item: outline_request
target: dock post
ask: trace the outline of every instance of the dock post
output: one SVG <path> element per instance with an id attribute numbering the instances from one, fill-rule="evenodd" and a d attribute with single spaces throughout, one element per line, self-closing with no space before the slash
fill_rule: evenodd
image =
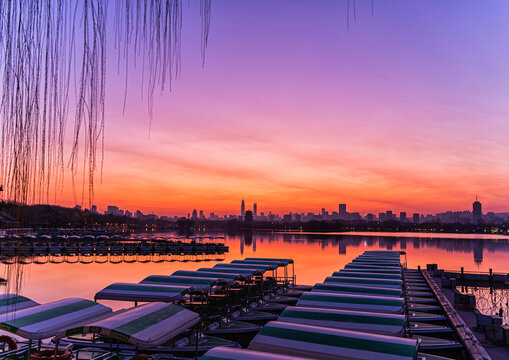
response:
<path id="1" fill-rule="evenodd" d="M 464 271 L 464 267 L 461 267 L 460 282 L 461 280 L 462 292 L 464 292 L 465 291 L 464 286 L 464 278 L 465 280 Z"/>

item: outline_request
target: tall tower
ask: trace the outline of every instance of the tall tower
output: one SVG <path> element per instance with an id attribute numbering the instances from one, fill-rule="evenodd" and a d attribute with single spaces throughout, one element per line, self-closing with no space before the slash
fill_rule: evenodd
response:
<path id="1" fill-rule="evenodd" d="M 256 217 L 258 215 L 257 210 L 257 203 L 254 203 L 253 208 L 253 215 Z"/>
<path id="2" fill-rule="evenodd" d="M 482 204 L 478 201 L 478 197 L 476 195 L 476 199 L 474 203 L 473 201 L 473 211 L 472 211 L 474 223 L 479 223 L 482 219 L 483 214 L 482 211 Z"/>
<path id="3" fill-rule="evenodd" d="M 242 199 L 241 204 L 241 212 L 240 217 L 241 215 L 241 220 L 244 220 L 245 214 L 245 203 L 244 199 Z"/>

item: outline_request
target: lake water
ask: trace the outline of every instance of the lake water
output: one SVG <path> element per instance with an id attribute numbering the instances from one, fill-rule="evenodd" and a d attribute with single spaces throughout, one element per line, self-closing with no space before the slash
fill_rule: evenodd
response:
<path id="1" fill-rule="evenodd" d="M 348 234 L 258 233 L 253 232 L 233 235 L 213 234 L 226 236 L 224 240 L 218 240 L 229 246 L 229 252 L 216 258 L 216 261 L 200 262 L 122 262 L 117 264 L 92 262 L 88 264 L 78 263 L 14 264 L 10 265 L 2 264 L 2 274 L 9 280 L 5 291 L 11 291 L 16 284 L 21 294 L 42 303 L 68 297 L 81 297 L 93 299 L 95 293 L 113 282 L 138 282 L 151 274 L 168 275 L 179 269 L 195 270 L 201 267 L 211 267 L 220 259 L 227 262 L 246 257 L 277 257 L 294 259 L 297 282 L 303 284 L 312 284 L 322 281 L 325 277 L 342 268 L 354 258 L 366 250 L 386 249 L 391 250 L 406 250 L 408 267 L 413 268 L 431 263 L 437 263 L 440 269 L 457 270 L 464 266 L 466 271 L 488 271 L 491 267 L 495 272 L 509 273 L 509 238 L 505 237 L 469 235 L 462 237 L 457 235 L 405 234 L 372 233 L 368 234 L 352 233 Z M 103 302 L 115 308 L 126 306 L 127 304 Z"/>

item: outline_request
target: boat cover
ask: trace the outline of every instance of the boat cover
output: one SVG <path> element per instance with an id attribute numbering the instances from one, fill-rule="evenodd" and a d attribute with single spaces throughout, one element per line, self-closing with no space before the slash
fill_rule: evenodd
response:
<path id="1" fill-rule="evenodd" d="M 359 295 L 336 293 L 309 292 L 302 295 L 297 302 L 297 306 L 329 308 L 348 309 L 386 313 L 403 313 L 404 302 L 403 298 L 377 296 Z"/>
<path id="2" fill-rule="evenodd" d="M 89 323 L 87 325 L 70 328 L 60 332 L 56 337 L 59 338 L 80 334 L 98 334 L 142 348 L 150 348 L 158 346 L 170 340 L 197 324 L 200 320 L 199 315 L 178 305 L 156 302 L 128 309 L 127 311 L 120 311 L 105 319 Z"/>
<path id="3" fill-rule="evenodd" d="M 273 270 L 278 267 L 277 266 L 271 265 L 265 265 L 245 264 L 231 264 L 233 263 L 227 264 L 220 263 L 215 265 L 214 264 L 214 268 L 220 268 L 241 269 L 246 269 L 250 270 L 251 269 L 264 271 Z"/>
<path id="4" fill-rule="evenodd" d="M 238 273 L 216 272 L 208 271 L 203 271 L 201 269 L 197 271 L 179 270 L 174 272 L 171 276 L 187 276 L 191 277 L 212 278 L 216 278 L 221 277 L 219 278 L 230 280 L 240 280 L 246 277 L 246 275 Z"/>
<path id="5" fill-rule="evenodd" d="M 379 273 L 381 272 L 362 272 L 350 271 L 346 269 L 343 269 L 338 272 L 334 272 L 331 276 L 338 276 L 359 277 L 371 278 L 388 279 L 394 279 L 401 280 L 402 276 L 400 275 L 402 274 Z"/>
<path id="6" fill-rule="evenodd" d="M 268 261 L 256 260 L 234 260 L 230 262 L 232 263 L 230 264 L 235 264 L 254 265 L 266 265 L 271 266 L 275 268 L 282 267 L 286 266 L 287 265 L 278 261 Z"/>
<path id="7" fill-rule="evenodd" d="M 289 264 L 290 264 L 294 263 L 293 259 L 287 258 L 286 259 L 282 258 L 262 258 L 252 257 L 249 257 L 244 259 L 245 260 L 254 260 L 258 261 L 259 260 L 278 261 L 282 263 Z"/>
<path id="8" fill-rule="evenodd" d="M 151 275 L 141 281 L 140 280 L 140 284 L 153 284 L 164 285 L 183 286 L 196 287 L 200 288 L 204 290 L 208 290 L 212 287 L 222 282 L 229 282 L 233 283 L 235 281 L 231 279 L 211 278 L 194 277 L 184 276 L 177 276 L 155 275 Z"/>
<path id="9" fill-rule="evenodd" d="M 30 340 L 40 340 L 55 336 L 60 331 L 67 328 L 81 325 L 111 313 L 111 308 L 86 299 L 78 298 L 69 298 L 20 310 L 14 312 L 0 315 L 0 329 L 4 330 Z"/>
<path id="10" fill-rule="evenodd" d="M 332 282 L 328 283 L 319 283 L 315 284 L 311 291 L 316 292 L 336 292 L 356 294 L 368 294 L 384 296 L 390 296 L 401 297 L 403 296 L 403 292 L 401 288 L 379 287 L 373 287 L 365 285 L 360 285 L 344 283 L 335 283 Z"/>
<path id="11" fill-rule="evenodd" d="M 335 309 L 300 307 L 287 307 L 279 316 L 278 321 L 288 322 L 309 325 L 343 329 L 383 334 L 395 336 L 404 336 L 406 325 L 406 319 L 404 315 L 367 312 L 356 311 Z"/>
<path id="12" fill-rule="evenodd" d="M 254 269 L 247 270 L 243 269 L 237 269 L 217 268 L 201 268 L 197 270 L 200 272 L 215 272 L 231 274 L 235 274 L 239 275 L 240 280 L 240 276 L 249 277 L 250 277 L 256 274 L 262 274 L 265 272 L 260 270 Z"/>
<path id="13" fill-rule="evenodd" d="M 182 286 L 160 285 L 145 284 L 125 283 L 114 283 L 99 291 L 95 296 L 96 300 L 102 299 L 107 300 L 134 301 L 147 302 L 158 302 L 156 301 L 166 302 L 175 301 L 181 298 L 189 292 L 196 289 L 196 288 Z"/>
<path id="14" fill-rule="evenodd" d="M 38 303 L 30 299 L 20 295 L 14 294 L 0 294 L 0 315 L 8 312 L 12 312 L 23 309 L 39 305 Z"/>
<path id="15" fill-rule="evenodd" d="M 401 288 L 402 284 L 402 280 L 388 279 L 361 278 L 356 277 L 338 276 L 339 277 L 334 276 L 334 277 L 329 276 L 323 281 L 326 283 L 332 283 L 337 282 L 344 283 L 365 284 L 369 284 L 369 286 L 390 287 L 397 288 Z"/>
<path id="16" fill-rule="evenodd" d="M 273 321 L 265 325 L 250 343 L 249 349 L 317 359 L 370 359 L 382 360 L 388 359 L 395 360 L 417 359 L 417 341 L 412 339 L 329 328 Z"/>
<path id="17" fill-rule="evenodd" d="M 359 272 L 381 273 L 392 274 L 401 274 L 401 268 L 395 268 L 393 269 L 384 267 L 366 266 L 346 265 L 344 269 L 345 270 Z"/>
<path id="18" fill-rule="evenodd" d="M 217 347 L 210 350 L 198 359 L 203 360 L 272 360 L 305 360 L 306 358 L 291 356 L 280 355 L 272 353 L 254 351 L 252 350 L 243 349 L 227 347 Z"/>

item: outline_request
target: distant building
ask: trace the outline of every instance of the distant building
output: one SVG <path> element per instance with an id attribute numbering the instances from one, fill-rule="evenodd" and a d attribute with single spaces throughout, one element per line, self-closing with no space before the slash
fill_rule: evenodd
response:
<path id="1" fill-rule="evenodd" d="M 387 212 L 386 210 L 386 221 L 390 221 L 394 220 L 394 217 L 392 211 L 388 210 Z"/>
<path id="2" fill-rule="evenodd" d="M 407 216 L 406 212 L 400 212 L 400 221 L 402 222 L 406 222 L 407 220 Z"/>
<path id="3" fill-rule="evenodd" d="M 104 214 L 106 215 L 119 216 L 123 216 L 124 214 L 123 210 L 120 209 L 116 206 L 107 206 L 107 209 Z"/>
<path id="4" fill-rule="evenodd" d="M 473 221 L 476 223 L 478 223 L 482 221 L 482 215 L 483 217 L 482 209 L 482 205 L 478 200 L 476 196 L 476 200 L 477 201 L 473 202 L 473 209 L 472 213 L 473 217 Z"/>
<path id="5" fill-rule="evenodd" d="M 200 210 L 200 214 L 199 217 L 201 220 L 205 220 L 205 218 L 204 211 L 202 210 Z"/>
<path id="6" fill-rule="evenodd" d="M 418 213 L 414 213 L 413 216 L 413 223 L 417 224 L 420 223 L 420 214 Z"/>
<path id="7" fill-rule="evenodd" d="M 258 216 L 257 207 L 257 203 L 254 203 L 253 208 L 253 215 L 254 217 Z"/>
<path id="8" fill-rule="evenodd" d="M 124 215 L 127 217 L 132 217 L 133 215 L 129 210 L 125 210 Z"/>
<path id="9" fill-rule="evenodd" d="M 193 209 L 193 210 L 192 214 L 191 219 L 194 220 L 198 219 L 198 214 L 196 209 Z"/>
<path id="10" fill-rule="evenodd" d="M 342 220 L 343 219 L 345 218 L 347 213 L 346 208 L 346 204 L 339 204 L 339 216 Z"/>
<path id="11" fill-rule="evenodd" d="M 81 205 L 76 205 L 74 208 L 79 211 L 82 211 L 82 209 Z"/>
<path id="12" fill-rule="evenodd" d="M 91 208 L 91 213 L 94 214 L 98 214 L 97 205 L 92 205 Z"/>
<path id="13" fill-rule="evenodd" d="M 386 213 L 382 212 L 380 212 L 379 215 L 379 221 L 381 222 L 386 221 Z"/>
<path id="14" fill-rule="evenodd" d="M 253 212 L 250 210 L 246 210 L 248 211 L 245 211 L 244 217 L 245 221 L 250 222 L 254 221 L 253 220 Z"/>
<path id="15" fill-rule="evenodd" d="M 245 203 L 244 199 L 242 199 L 241 204 L 241 209 L 240 216 L 242 220 L 244 220 L 245 214 Z"/>
<path id="16" fill-rule="evenodd" d="M 366 215 L 366 219 L 369 223 L 370 222 L 374 221 L 374 214 L 369 213 Z"/>

